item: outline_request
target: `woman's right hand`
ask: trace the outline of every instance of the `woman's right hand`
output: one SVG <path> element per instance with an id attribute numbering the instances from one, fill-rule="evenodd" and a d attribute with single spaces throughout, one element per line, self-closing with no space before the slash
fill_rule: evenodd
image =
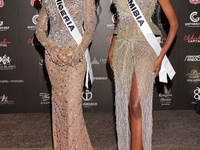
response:
<path id="1" fill-rule="evenodd" d="M 59 56 L 61 52 L 60 48 L 57 46 L 53 46 L 50 53 L 52 60 L 55 64 L 62 66 L 66 65 L 65 64 L 63 60 L 59 58 Z"/>
<path id="2" fill-rule="evenodd" d="M 49 55 L 50 53 L 53 62 L 58 65 L 63 66 L 67 64 L 70 65 L 72 65 L 72 62 L 75 66 L 78 62 L 78 60 L 76 63 L 76 60 L 73 60 L 73 56 L 76 58 L 81 56 L 78 55 L 80 55 L 78 51 L 79 46 L 77 46 L 76 42 L 75 44 L 71 44 L 72 42 L 64 48 L 61 48 L 57 46 L 53 46 L 51 49 Z M 73 53 L 74 49 L 77 52 Z M 78 56 L 75 57 L 75 55 L 76 55 Z"/>

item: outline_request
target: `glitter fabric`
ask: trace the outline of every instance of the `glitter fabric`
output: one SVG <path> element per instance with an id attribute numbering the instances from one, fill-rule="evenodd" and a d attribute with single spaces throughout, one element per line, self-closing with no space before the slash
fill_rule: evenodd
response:
<path id="1" fill-rule="evenodd" d="M 118 150 L 130 150 L 131 137 L 128 119 L 128 108 L 130 96 L 131 87 L 133 72 L 136 74 L 137 83 L 141 108 L 142 110 L 142 118 L 143 124 L 142 128 L 143 144 L 143 150 L 152 150 L 152 105 L 153 87 L 154 79 L 153 74 L 154 63 L 157 57 L 155 52 L 146 40 L 137 24 L 136 23 L 130 11 L 126 0 L 115 0 L 114 2 L 116 6 L 118 12 L 119 22 L 116 29 L 117 33 L 117 37 L 115 43 L 113 51 L 113 65 L 115 81 L 116 103 L 116 120 L 118 140 Z M 148 22 L 154 34 L 159 35 L 161 34 L 159 30 L 150 20 L 155 8 L 156 3 L 157 5 L 157 0 L 136 0 L 136 2 L 142 11 L 144 16 Z"/>
<path id="2" fill-rule="evenodd" d="M 92 150 L 92 146 L 89 138 L 85 123 L 82 112 L 82 103 L 81 94 L 83 86 L 83 82 L 86 68 L 86 60 L 84 56 L 84 53 L 90 42 L 93 34 L 95 21 L 95 6 L 93 0 L 66 0 L 65 6 L 76 25 L 83 38 L 81 44 L 78 46 L 75 41 L 72 37 L 64 23 L 60 18 L 57 9 L 55 0 L 43 0 L 42 8 L 39 15 L 38 22 L 36 26 L 36 35 L 38 39 L 45 48 L 47 53 L 45 55 L 45 61 L 48 73 L 51 81 L 52 89 L 52 112 L 53 132 L 54 150 Z M 52 61 L 53 55 L 57 55 L 65 60 L 65 65 L 61 66 L 57 65 Z M 50 24 L 50 29 L 48 37 L 46 33 L 48 25 L 48 20 Z M 59 47 L 59 51 L 54 51 L 55 47 Z M 82 28 L 84 28 L 84 33 L 82 32 Z"/>

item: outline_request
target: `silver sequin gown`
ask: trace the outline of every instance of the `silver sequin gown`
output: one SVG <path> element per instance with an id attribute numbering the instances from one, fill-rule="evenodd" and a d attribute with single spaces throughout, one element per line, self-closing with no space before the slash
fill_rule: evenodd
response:
<path id="1" fill-rule="evenodd" d="M 142 118 L 143 124 L 142 128 L 143 144 L 143 150 L 151 150 L 152 144 L 152 106 L 153 86 L 154 80 L 153 75 L 153 71 L 154 63 L 157 57 L 156 54 L 143 35 L 140 29 L 136 23 L 130 11 L 126 0 L 113 0 L 117 9 L 119 17 L 119 22 L 116 29 L 117 35 L 113 51 L 113 62 L 116 96 L 115 94 L 116 106 L 116 121 L 118 141 L 118 150 L 130 150 L 131 137 L 128 118 L 128 108 L 130 96 L 131 87 L 133 72 L 135 72 L 137 83 L 141 108 L 142 110 Z M 136 0 L 136 2 L 140 8 L 154 33 L 154 34 L 159 35 L 161 34 L 159 30 L 150 20 L 155 8 L 156 3 L 157 5 L 157 0 Z"/>
<path id="2" fill-rule="evenodd" d="M 84 53 L 90 42 L 93 34 L 95 21 L 95 6 L 93 0 L 66 0 L 65 5 L 72 18 L 83 37 L 81 44 L 78 46 L 72 37 L 68 30 L 63 21 L 61 27 L 60 24 L 59 16 L 56 5 L 55 0 L 43 0 L 42 8 L 39 16 L 38 21 L 36 28 L 36 35 L 38 39 L 45 48 L 47 52 L 45 55 L 45 61 L 47 69 L 50 79 L 52 87 L 52 112 L 53 132 L 54 150 L 92 150 L 92 146 L 89 138 L 85 123 L 82 112 L 82 103 L 81 94 L 83 86 L 83 82 L 85 74 L 86 66 L 86 61 L 84 55 Z M 72 57 L 67 57 L 68 64 L 64 66 L 59 66 L 52 62 L 51 59 L 53 53 L 51 53 L 51 49 L 54 45 L 64 49 L 61 49 L 65 51 L 66 55 L 72 53 Z M 48 20 L 50 24 L 50 31 L 48 37 L 46 35 Z M 68 49 L 70 45 L 76 45 L 77 49 L 74 51 Z M 82 34 L 82 26 L 84 25 L 85 32 Z"/>

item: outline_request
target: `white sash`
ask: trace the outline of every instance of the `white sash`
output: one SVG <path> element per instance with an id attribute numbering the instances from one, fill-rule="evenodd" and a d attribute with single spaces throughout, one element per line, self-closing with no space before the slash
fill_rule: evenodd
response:
<path id="1" fill-rule="evenodd" d="M 66 9 L 64 4 L 65 4 L 63 0 L 54 0 L 56 1 L 56 5 L 62 19 L 66 26 L 76 42 L 77 42 L 78 46 L 81 43 L 82 39 L 82 37 L 80 33 L 73 20 Z"/>
<path id="2" fill-rule="evenodd" d="M 80 45 L 82 40 L 82 37 L 80 33 L 73 20 L 69 14 L 64 4 L 65 4 L 63 0 L 55 0 L 58 11 L 63 21 L 71 34 L 78 45 Z M 86 78 L 85 85 L 88 89 L 88 78 L 89 78 L 88 74 L 90 74 L 90 79 L 92 84 L 93 82 L 93 73 L 90 60 L 90 56 L 89 54 L 88 47 L 86 51 L 85 50 L 85 55 L 87 63 L 87 65 Z"/>
<path id="3" fill-rule="evenodd" d="M 140 9 L 136 3 L 135 0 L 127 0 L 128 5 L 130 10 L 133 17 L 137 23 L 146 39 L 154 50 L 159 57 L 159 55 L 162 49 L 156 38 L 148 24 Z M 162 82 L 167 83 L 167 74 L 168 74 L 171 81 L 175 74 L 175 71 L 172 66 L 168 59 L 165 55 L 162 61 L 160 73 L 159 71 L 159 81 Z"/>

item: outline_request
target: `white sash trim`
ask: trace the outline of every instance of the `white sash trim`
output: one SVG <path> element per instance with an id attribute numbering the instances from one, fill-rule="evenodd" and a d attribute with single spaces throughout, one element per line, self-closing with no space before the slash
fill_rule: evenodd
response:
<path id="1" fill-rule="evenodd" d="M 146 39 L 154 50 L 159 57 L 159 55 L 162 49 L 159 43 L 156 39 L 156 38 L 148 24 L 140 9 L 136 3 L 135 0 L 127 0 L 128 5 L 130 10 L 133 17 L 137 23 Z M 165 55 L 162 61 L 160 73 L 159 71 L 159 81 L 162 82 L 167 83 L 167 74 L 168 74 L 171 81 L 175 74 L 175 71 L 172 66 L 168 59 Z"/>
<path id="2" fill-rule="evenodd" d="M 85 85 L 88 89 L 88 81 L 90 77 L 91 85 L 93 83 L 94 79 L 92 67 L 90 57 L 88 47 L 85 52 L 85 56 L 87 61 L 87 65 L 86 78 Z"/>
<path id="3" fill-rule="evenodd" d="M 54 0 L 56 1 L 56 5 L 62 19 L 66 26 L 76 42 L 77 42 L 78 46 L 81 43 L 82 39 L 82 37 L 80 33 L 73 20 L 69 14 L 64 4 L 65 4 L 63 0 Z"/>
<path id="4" fill-rule="evenodd" d="M 69 14 L 64 4 L 65 4 L 63 0 L 55 0 L 58 11 L 63 21 L 71 34 L 78 45 L 80 45 L 82 40 L 82 37 L 80 33 L 73 20 Z M 88 85 L 89 75 L 90 73 L 90 79 L 92 84 L 93 82 L 93 73 L 91 65 L 90 57 L 88 49 L 85 51 L 85 55 L 87 63 L 86 80 L 85 85 L 88 89 Z"/>

